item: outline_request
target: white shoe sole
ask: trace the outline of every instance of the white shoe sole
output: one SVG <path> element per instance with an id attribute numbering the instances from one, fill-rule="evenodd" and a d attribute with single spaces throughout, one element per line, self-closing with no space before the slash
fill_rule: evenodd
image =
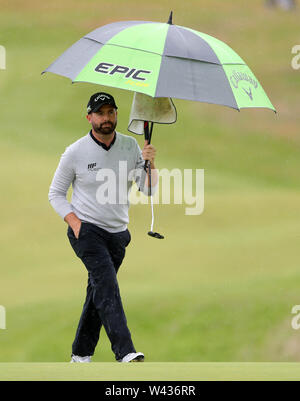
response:
<path id="1" fill-rule="evenodd" d="M 131 353 L 123 357 L 121 361 L 120 359 L 119 362 L 124 363 L 139 362 L 143 362 L 145 358 L 143 353 L 139 352 L 137 353 Z"/>

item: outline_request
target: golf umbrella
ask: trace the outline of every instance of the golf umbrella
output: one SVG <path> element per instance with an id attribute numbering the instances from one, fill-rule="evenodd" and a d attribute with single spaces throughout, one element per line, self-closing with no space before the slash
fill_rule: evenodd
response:
<path id="1" fill-rule="evenodd" d="M 87 34 L 68 49 L 42 73 L 50 72 L 70 78 L 74 82 L 88 82 L 142 93 L 154 97 L 166 97 L 184 99 L 228 106 L 238 110 L 251 107 L 275 109 L 258 81 L 250 69 L 239 55 L 223 42 L 213 37 L 189 28 L 173 25 L 171 13 L 168 23 L 163 23 L 144 21 L 126 21 L 112 23 L 99 28 Z"/>
<path id="2" fill-rule="evenodd" d="M 267 108 L 276 111 L 258 80 L 240 56 L 225 43 L 211 36 L 186 27 L 173 25 L 171 12 L 168 23 L 163 23 L 147 21 L 125 21 L 112 23 L 101 27 L 89 33 L 79 40 L 69 48 L 42 73 L 50 72 L 70 78 L 74 82 L 85 82 L 114 87 L 144 94 L 156 98 L 176 98 L 216 104 L 230 107 L 239 110 L 243 108 Z M 150 144 L 153 124 L 145 120 L 144 127 L 144 135 Z M 156 235 L 151 230 L 148 235 Z M 160 238 L 159 233 L 155 238 Z"/>

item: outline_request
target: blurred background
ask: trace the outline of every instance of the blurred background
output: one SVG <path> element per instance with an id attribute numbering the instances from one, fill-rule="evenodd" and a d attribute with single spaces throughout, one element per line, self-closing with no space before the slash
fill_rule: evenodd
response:
<path id="1" fill-rule="evenodd" d="M 150 205 L 131 205 L 129 228 L 132 240 L 119 275 L 119 283 L 128 321 L 137 350 L 143 351 L 149 361 L 300 361 L 300 331 L 291 329 L 292 307 L 300 303 L 300 199 L 299 182 L 300 160 L 300 120 L 299 105 L 300 71 L 291 69 L 292 47 L 300 43 L 299 8 L 282 7 L 279 2 L 235 0 L 139 1 L 53 0 L 49 2 L 33 0 L 0 0 L 0 44 L 6 48 L 6 70 L 0 70 L 0 149 L 1 215 L 0 304 L 6 307 L 7 330 L 0 330 L 0 362 L 38 361 L 42 362 L 69 361 L 72 343 L 85 296 L 87 275 L 84 267 L 71 248 L 66 235 L 66 225 L 48 204 L 48 188 L 64 148 L 90 131 L 85 116 L 86 104 L 91 94 L 99 90 L 107 90 L 115 96 L 119 107 L 118 131 L 129 135 L 127 128 L 133 93 L 89 84 L 73 84 L 66 78 L 40 73 L 64 51 L 85 34 L 102 25 L 121 20 L 149 20 L 166 22 L 173 9 L 173 22 L 211 35 L 225 42 L 239 54 L 253 71 L 278 111 L 277 115 L 269 110 L 236 110 L 195 102 L 174 100 L 178 113 L 178 123 L 168 126 L 155 126 L 152 143 L 157 149 L 157 168 L 205 169 L 205 206 L 203 214 L 196 216 L 185 215 L 185 205 L 155 205 L 155 229 L 166 236 L 160 242 L 147 236 L 151 220 Z M 102 330 L 94 361 L 114 361 L 106 334 Z M 144 138 L 135 136 L 142 148 Z"/>

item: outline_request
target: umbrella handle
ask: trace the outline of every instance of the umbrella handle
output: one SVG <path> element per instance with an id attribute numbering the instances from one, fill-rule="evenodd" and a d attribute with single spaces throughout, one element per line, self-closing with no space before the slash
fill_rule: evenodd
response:
<path id="1" fill-rule="evenodd" d="M 149 145 L 151 142 L 153 127 L 154 123 L 152 122 L 151 121 L 151 126 L 149 131 L 149 123 L 148 121 L 144 121 L 144 136 L 146 141 L 147 139 Z M 146 171 L 148 168 L 149 162 L 147 159 L 145 162 L 145 166 L 144 167 Z"/>
<path id="2" fill-rule="evenodd" d="M 144 121 L 144 132 L 145 140 L 148 140 L 148 144 L 152 143 L 151 142 L 153 127 L 154 123 L 152 122 L 151 121 L 151 126 L 149 131 L 149 123 L 148 121 Z"/>

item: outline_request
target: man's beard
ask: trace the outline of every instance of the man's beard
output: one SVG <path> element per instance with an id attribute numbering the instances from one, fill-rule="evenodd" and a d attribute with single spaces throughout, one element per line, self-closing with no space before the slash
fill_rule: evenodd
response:
<path id="1" fill-rule="evenodd" d="M 109 122 L 107 122 L 99 125 L 93 124 L 92 125 L 93 128 L 96 133 L 105 135 L 109 135 L 113 133 L 117 125 L 117 122 L 113 123 Z"/>

